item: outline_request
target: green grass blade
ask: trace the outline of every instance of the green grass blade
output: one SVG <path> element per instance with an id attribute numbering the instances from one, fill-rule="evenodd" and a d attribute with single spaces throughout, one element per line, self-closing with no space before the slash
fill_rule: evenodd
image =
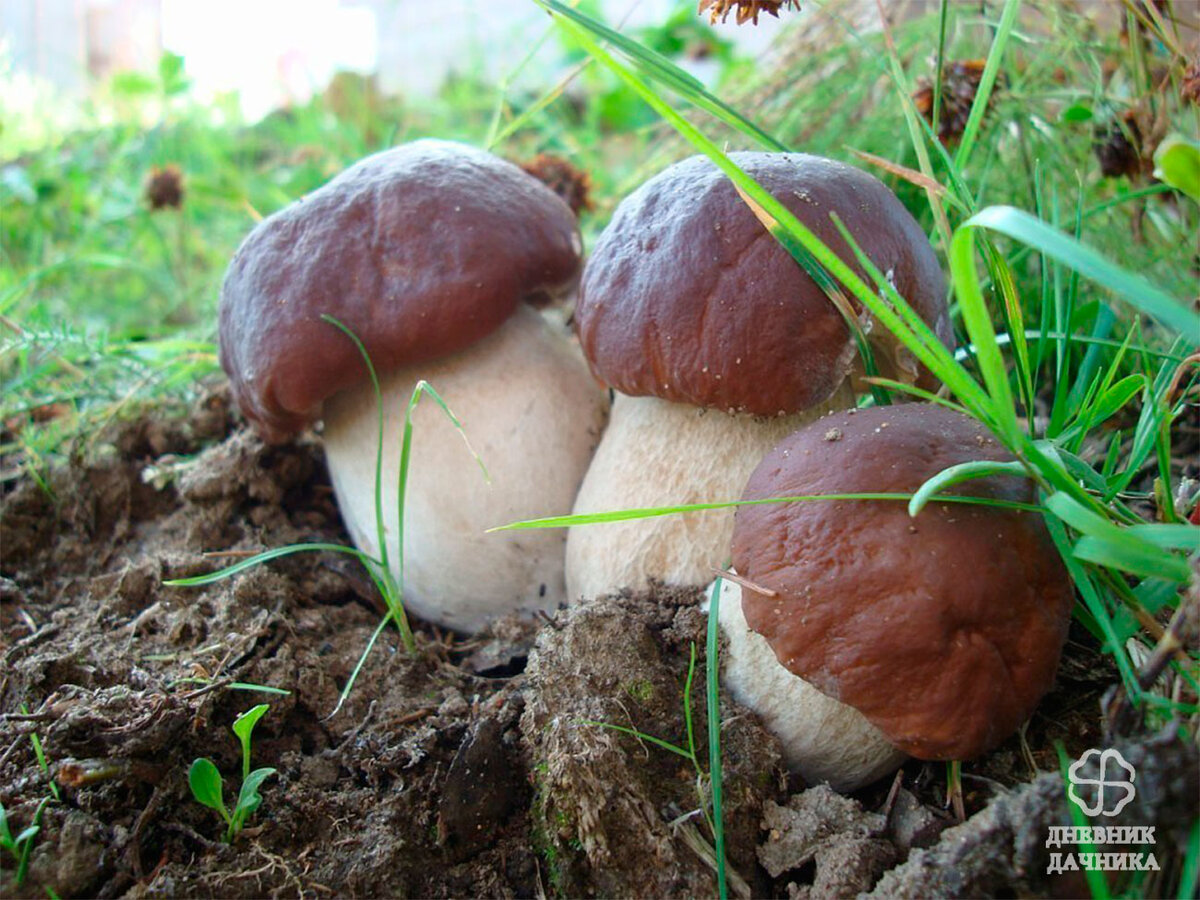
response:
<path id="1" fill-rule="evenodd" d="M 928 134 L 931 142 L 944 153 L 941 144 L 929 130 L 928 124 L 918 113 L 912 96 L 913 88 L 906 76 L 889 27 L 884 19 L 884 33 L 890 73 L 905 120 L 911 143 L 917 156 L 921 173 L 928 179 L 936 182 L 924 135 Z M 941 198 L 936 190 L 926 188 L 926 196 L 934 215 L 938 231 L 944 247 L 948 249 L 951 237 L 951 227 Z M 957 185 L 951 184 L 951 196 L 955 197 L 957 205 L 972 204 L 969 193 L 959 190 Z M 949 166 L 953 178 L 957 178 L 957 173 Z"/>
<path id="2" fill-rule="evenodd" d="M 366 564 L 379 564 L 374 558 L 357 549 L 338 544 L 320 543 L 303 543 L 265 551 L 230 566 L 209 574 L 176 579 L 165 580 L 163 584 L 169 586 L 191 587 L 205 585 L 221 581 L 248 569 L 278 558 L 305 552 L 335 552 L 353 556 Z"/>
<path id="3" fill-rule="evenodd" d="M 694 761 L 693 755 L 682 748 L 667 741 L 628 727 L 594 720 L 580 720 L 580 724 L 608 729 L 636 737 L 637 739 L 645 741 L 690 760 Z"/>
<path id="4" fill-rule="evenodd" d="M 1014 373 L 1026 418 L 1032 421 L 1035 407 L 1034 379 L 1029 351 L 1025 335 L 1025 322 L 1020 298 L 1011 268 L 991 242 L 978 235 L 991 282 L 1001 296 L 1005 323 L 1014 357 Z"/>
<path id="5" fill-rule="evenodd" d="M 949 6 L 949 0 L 940 0 L 939 10 L 938 42 L 936 55 L 935 76 L 931 117 L 932 130 L 936 133 L 941 120 L 944 87 L 943 83 Z"/>
<path id="6" fill-rule="evenodd" d="M 1200 527 L 1186 524 L 1170 524 L 1149 523 L 1131 526 L 1127 529 L 1127 533 L 1161 548 L 1184 550 L 1190 554 L 1200 552 Z"/>
<path id="7" fill-rule="evenodd" d="M 1114 478 L 1105 499 L 1111 499 L 1126 488 L 1137 477 L 1150 454 L 1155 451 L 1170 411 L 1167 407 L 1167 396 L 1174 377 L 1175 365 L 1165 361 L 1153 379 L 1153 384 L 1146 393 L 1134 432 L 1131 447 L 1126 456 L 1124 469 L 1120 475 Z M 1180 337 L 1176 342 L 1176 346 L 1182 344 L 1184 339 Z"/>
<path id="8" fill-rule="evenodd" d="M 917 516 L 927 503 L 941 490 L 951 485 L 978 478 L 1001 474 L 1021 476 L 1028 475 L 1025 466 L 1017 461 L 1004 462 L 994 461 L 972 461 L 948 467 L 927 480 L 913 495 L 908 505 L 909 516 Z"/>
<path id="9" fill-rule="evenodd" d="M 1073 551 L 1076 558 L 1114 569 L 1145 577 L 1152 577 L 1172 580 L 1184 585 L 1191 579 L 1191 569 L 1186 560 L 1153 546 L 1147 548 L 1142 541 L 1135 542 L 1128 539 L 1118 541 L 1102 537 L 1084 535 L 1076 544 Z"/>
<path id="10" fill-rule="evenodd" d="M 1059 462 L 1069 475 L 1076 479 L 1087 490 L 1101 494 L 1107 487 L 1107 483 L 1104 477 L 1080 457 L 1060 445 L 1038 442 L 1039 447 L 1045 447 L 1047 455 L 1051 455 Z"/>
<path id="11" fill-rule="evenodd" d="M 960 171 L 964 169 L 969 161 L 987 110 L 1005 51 L 1015 26 L 1020 8 L 1020 0 L 1007 0 L 984 68 L 954 162 L 954 168 Z"/>
<path id="12" fill-rule="evenodd" d="M 698 775 L 702 775 L 696 751 L 691 702 L 691 693 L 696 666 L 696 646 L 694 640 L 690 645 L 690 656 L 683 694 L 684 715 L 688 749 Z"/>
<path id="13" fill-rule="evenodd" d="M 877 376 L 867 380 L 898 393 L 910 395 L 929 403 L 933 403 L 944 406 L 966 416 L 966 410 L 960 405 L 937 394 L 907 383 Z"/>
<path id="14" fill-rule="evenodd" d="M 1128 529 L 1122 528 L 1094 509 L 1090 509 L 1075 498 L 1063 493 L 1056 493 L 1047 499 L 1045 505 L 1048 510 L 1072 528 L 1081 533 L 1105 538 L 1110 540 L 1119 541 L 1128 536 Z"/>
<path id="15" fill-rule="evenodd" d="M 1056 388 L 1052 413 L 1050 435 L 1062 432 L 1062 425 L 1074 410 L 1078 410 L 1084 405 L 1084 396 L 1099 373 L 1104 355 L 1104 346 L 1102 342 L 1111 331 L 1116 321 L 1116 317 L 1107 305 L 1096 303 L 1077 310 L 1075 314 L 1081 314 L 1090 307 L 1095 308 L 1096 314 L 1090 337 L 1068 331 L 1063 338 L 1055 342 L 1061 352 L 1060 370 L 1056 372 L 1055 381 Z M 1074 376 L 1070 375 L 1070 351 L 1072 344 L 1088 343 L 1087 349 L 1077 372 Z M 1074 302 L 1069 298 L 1062 298 L 1061 303 L 1074 309 Z M 1131 347 L 1135 331 L 1131 329 L 1126 339 Z M 1057 268 L 1057 263 L 1048 260 L 1048 264 Z"/>
<path id="16" fill-rule="evenodd" d="M 715 580 L 710 596 L 708 619 L 706 655 L 706 684 L 710 781 L 712 793 L 712 820 L 714 831 L 714 846 L 717 872 L 719 900 L 727 900 L 728 894 L 725 854 L 725 839 L 723 823 L 723 793 L 721 743 L 721 716 L 719 702 L 719 648 L 720 638 L 719 615 L 720 594 L 723 580 L 719 577 Z"/>
<path id="17" fill-rule="evenodd" d="M 1071 800 L 1067 789 L 1070 760 L 1061 742 L 1055 742 L 1060 764 L 1060 775 L 1062 779 L 1066 804 L 1073 823 L 1077 827 L 1088 827 L 1091 822 L 1076 803 Z M 1089 890 L 1094 900 L 1110 900 L 1111 895 L 1105 873 L 1094 867 L 1085 867 L 1085 875 Z M 1094 854 L 1097 850 L 1093 842 L 1086 841 L 1079 844 L 1081 851 Z"/>
<path id="18" fill-rule="evenodd" d="M 1004 206 L 995 206 L 983 209 L 966 222 L 965 226 L 988 229 L 1029 245 L 1045 255 L 1055 259 L 1113 292 L 1142 311 L 1183 335 L 1194 345 L 1200 341 L 1200 317 L 1141 276 L 1127 271 L 1110 262 L 1095 250 L 1021 210 Z"/>
<path id="19" fill-rule="evenodd" d="M 359 658 L 346 684 L 340 694 L 333 710 L 326 716 L 325 720 L 331 719 L 339 712 L 349 695 L 366 661 L 380 636 L 387 625 L 392 619 L 392 615 L 390 611 L 383 616 L 373 632 L 367 644 Z"/>
<path id="20" fill-rule="evenodd" d="M 291 694 L 291 691 L 284 689 L 269 686 L 243 682 L 232 682 L 225 686 L 232 690 L 237 690 L 268 693 L 276 695 L 286 696 Z"/>
<path id="21" fill-rule="evenodd" d="M 1054 516 L 1046 514 L 1044 518 L 1048 531 L 1060 554 L 1091 618 L 1099 633 L 1106 650 L 1111 654 L 1117 665 L 1125 691 L 1132 701 L 1139 702 L 1144 698 L 1128 654 L 1124 652 L 1124 642 L 1117 632 L 1112 618 L 1088 570 L 1075 556 L 1063 523 Z"/>
<path id="22" fill-rule="evenodd" d="M 385 415 L 381 388 L 377 373 L 369 354 L 359 337 L 347 326 L 331 315 L 322 314 L 320 318 L 325 322 L 341 330 L 354 344 L 367 369 L 374 395 L 377 418 L 377 432 L 376 459 L 374 471 L 374 504 L 376 521 L 377 541 L 379 548 L 381 568 L 386 571 L 390 570 L 383 513 L 382 494 L 383 452 L 384 423 Z"/>
<path id="23" fill-rule="evenodd" d="M 520 126 L 512 127 L 514 123 L 502 133 L 500 129 L 500 123 L 507 105 L 508 92 L 516 78 L 531 63 L 553 32 L 553 26 L 543 28 L 539 36 L 530 46 L 523 58 L 511 69 L 507 72 L 498 85 L 497 97 L 487 135 L 483 143 L 484 148 L 490 150 Z M 560 95 L 564 82 L 560 83 L 545 94 L 532 105 L 539 111 Z M 527 110 L 516 119 L 521 120 L 531 110 Z M 568 79 L 574 77 L 574 72 L 569 75 Z"/>
<path id="24" fill-rule="evenodd" d="M 594 38 L 598 38 L 610 44 L 627 59 L 643 74 L 724 123 L 754 140 L 766 149 L 786 152 L 787 147 L 709 92 L 703 84 L 659 54 L 602 23 L 557 0 L 533 0 L 540 6 L 558 17 L 576 39 L 585 45 L 591 55 L 596 56 L 592 48 L 600 49 Z"/>
<path id="25" fill-rule="evenodd" d="M 951 275 L 963 320 L 976 352 L 976 358 L 989 395 L 988 409 L 1000 437 L 1011 447 L 1016 443 L 1019 431 L 1008 373 L 982 292 L 974 259 L 975 245 L 973 230 L 970 225 L 974 218 L 956 231 L 951 241 L 950 258 Z"/>
<path id="26" fill-rule="evenodd" d="M 405 413 L 400 452 L 397 489 L 398 529 L 397 535 L 398 547 L 395 579 L 388 573 L 389 588 L 384 594 L 393 618 L 401 632 L 403 641 L 411 653 L 416 647 L 403 605 L 405 519 L 406 497 L 414 429 L 413 416 L 422 397 L 429 396 L 441 410 L 462 438 L 468 450 L 479 466 L 485 482 L 490 482 L 490 475 L 480 456 L 475 452 L 461 423 L 445 401 L 427 381 L 421 379 L 413 389 Z"/>
<path id="27" fill-rule="evenodd" d="M 1122 409 L 1131 401 L 1145 391 L 1147 386 L 1145 377 L 1139 374 L 1127 376 L 1105 390 L 1093 403 L 1083 405 L 1077 423 L 1063 431 L 1061 438 L 1064 443 L 1076 443 Z"/>
<path id="28" fill-rule="evenodd" d="M 570 527 L 636 520 L 692 512 L 779 503 L 844 500 L 881 500 L 903 502 L 909 502 L 913 495 L 908 493 L 863 492 L 791 496 L 745 500 L 709 502 L 660 507 L 639 508 L 549 517 L 520 521 L 490 528 L 485 533 L 504 531 Z M 961 503 L 1032 512 L 1040 512 L 1042 508 L 1037 505 L 991 498 L 950 495 L 942 495 L 937 498 L 938 502 Z"/>

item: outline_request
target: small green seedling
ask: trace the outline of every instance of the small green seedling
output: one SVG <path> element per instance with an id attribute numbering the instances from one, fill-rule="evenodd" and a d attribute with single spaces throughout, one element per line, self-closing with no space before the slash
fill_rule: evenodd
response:
<path id="1" fill-rule="evenodd" d="M 44 808 L 50 798 L 47 797 L 39 804 L 31 824 L 14 837 L 11 831 L 6 811 L 0 803 L 0 844 L 13 858 L 17 864 L 15 882 L 17 886 L 22 885 L 25 879 L 33 840 L 40 830 L 40 819 Z"/>
<path id="2" fill-rule="evenodd" d="M 250 815 L 258 809 L 263 801 L 258 789 L 266 778 L 276 773 L 276 769 L 267 767 L 250 771 L 251 735 L 256 724 L 269 709 L 268 704 L 260 704 L 242 713 L 231 726 L 242 746 L 242 782 L 232 814 L 227 810 L 223 798 L 223 780 L 215 764 L 209 758 L 199 758 L 194 761 L 189 771 L 189 786 L 195 799 L 201 804 L 217 811 L 227 823 L 225 842 L 230 844 L 241 831 Z"/>

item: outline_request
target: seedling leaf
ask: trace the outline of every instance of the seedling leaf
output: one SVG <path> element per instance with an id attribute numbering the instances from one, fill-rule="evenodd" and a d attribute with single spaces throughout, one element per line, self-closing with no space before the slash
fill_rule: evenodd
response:
<path id="1" fill-rule="evenodd" d="M 277 773 L 275 768 L 265 767 L 252 771 L 242 783 L 239 793 L 236 810 L 243 821 L 261 805 L 263 798 L 258 790 L 265 779 Z"/>
<path id="2" fill-rule="evenodd" d="M 237 717 L 232 725 L 232 729 L 242 742 L 244 746 L 248 744 L 252 732 L 256 724 L 269 709 L 269 704 L 259 704 L 244 712 Z"/>
<path id="3" fill-rule="evenodd" d="M 221 776 L 215 764 L 209 758 L 196 758 L 189 769 L 188 781 L 193 797 L 202 805 L 219 812 L 225 820 L 229 822 L 230 818 L 223 802 L 223 786 Z"/>
<path id="4" fill-rule="evenodd" d="M 243 765 L 243 787 L 250 774 L 251 735 L 256 724 L 269 711 L 269 704 L 259 704 L 239 715 L 233 724 L 232 729 L 241 742 Z"/>

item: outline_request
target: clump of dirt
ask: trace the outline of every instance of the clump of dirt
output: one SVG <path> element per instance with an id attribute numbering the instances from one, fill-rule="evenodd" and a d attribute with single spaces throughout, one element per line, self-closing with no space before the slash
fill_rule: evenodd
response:
<path id="1" fill-rule="evenodd" d="M 638 893 L 650 896 L 702 896 L 713 891 L 712 845 L 705 845 L 703 809 L 709 787 L 696 766 L 707 772 L 707 720 L 704 695 L 705 616 L 700 610 L 701 592 L 660 590 L 653 599 L 622 596 L 571 609 L 541 634 L 527 670 L 528 696 L 522 724 L 534 778 L 533 835 L 550 863 L 550 886 L 564 896 L 627 894 L 636 884 Z M 763 801 L 780 795 L 786 781 L 777 744 L 755 720 L 728 707 L 722 710 L 724 813 L 728 858 L 738 880 L 748 888 L 756 883 L 755 850 Z M 689 693 L 693 740 L 689 742 L 683 702 L 689 669 L 698 670 Z M 664 740 L 699 757 L 698 763 L 658 746 L 643 735 Z"/>
<path id="2" fill-rule="evenodd" d="M 360 686 L 332 718 L 341 691 L 380 619 L 380 603 L 362 572 L 332 554 L 298 553 L 204 588 L 166 587 L 163 580 L 205 573 L 264 549 L 305 542 L 347 543 L 315 440 L 270 448 L 234 424 L 226 395 L 217 392 L 186 417 L 163 423 L 161 413 L 122 426 L 90 460 L 53 473 L 45 491 L 30 479 L 3 497 L 5 674 L 0 686 L 0 798 L 12 823 L 30 824 L 48 787 L 30 738 L 39 737 L 62 798 L 44 807 L 25 883 L 18 887 L 5 859 L 4 896 L 80 896 L 314 893 L 453 895 L 535 891 L 537 873 L 524 818 L 505 814 L 528 793 L 517 747 L 521 699 L 511 677 L 490 678 L 460 663 L 468 648 L 431 631 L 418 632 L 418 653 L 406 654 L 386 631 L 360 673 Z M 229 726 L 238 713 L 260 701 L 272 707 L 255 732 L 254 763 L 279 769 L 263 788 L 264 803 L 233 847 L 218 842 L 223 830 L 215 814 L 192 801 L 185 772 L 195 757 L 212 756 L 234 791 L 241 757 Z M 506 791 L 499 815 L 475 791 L 479 772 Z M 235 688 L 239 683 L 288 690 L 286 697 Z M 462 850 L 467 831 L 474 853 Z"/>
<path id="3" fill-rule="evenodd" d="M 209 572 L 263 550 L 298 543 L 346 543 L 316 437 L 267 447 L 236 422 L 226 392 L 215 389 L 186 411 L 154 409 L 113 428 L 44 480 L 8 482 L 0 499 L 0 621 L 4 665 L 0 679 L 0 799 L 13 834 L 37 821 L 26 877 L 17 885 L 14 860 L 1 849 L 0 896 L 88 896 L 709 896 L 715 894 L 713 837 L 703 811 L 709 806 L 703 617 L 697 592 L 660 590 L 582 605 L 535 624 L 508 619 L 467 640 L 416 622 L 417 653 L 405 653 L 393 628 L 384 630 L 344 705 L 340 695 L 384 613 L 380 597 L 352 557 L 329 553 L 288 555 L 202 588 L 169 587 L 164 580 Z M 949 861 L 960 868 L 966 893 L 1041 890 L 1011 842 L 1014 809 L 1029 820 L 1028 833 L 1061 814 L 1062 780 L 1035 771 L 1057 769 L 1056 739 L 1073 755 L 1100 742 L 1098 700 L 1115 675 L 1084 632 L 1069 646 L 1059 685 L 1024 733 L 964 770 L 967 823 L 959 826 L 944 806 L 945 766 L 912 761 L 899 776 L 844 799 L 788 778 L 776 743 L 752 715 L 721 694 L 724 812 L 731 891 L 735 896 L 840 896 L 871 888 L 934 894 L 955 887 L 929 875 Z M 190 796 L 186 773 L 195 757 L 210 756 L 225 776 L 226 802 L 237 786 L 241 759 L 230 725 L 239 713 L 262 701 L 271 708 L 254 733 L 253 764 L 278 770 L 262 787 L 264 802 L 232 846 L 221 842 L 225 826 Z M 1187 760 L 1170 755 L 1127 749 L 1164 786 Z M 1178 810 L 1146 790 L 1149 821 L 1172 822 Z M 966 863 L 950 853 L 965 841 L 975 850 Z M 1031 790 L 1042 799 L 1028 809 L 1012 805 Z M 688 717 L 683 703 L 689 670 L 693 674 Z M 985 878 L 968 866 L 991 859 Z"/>

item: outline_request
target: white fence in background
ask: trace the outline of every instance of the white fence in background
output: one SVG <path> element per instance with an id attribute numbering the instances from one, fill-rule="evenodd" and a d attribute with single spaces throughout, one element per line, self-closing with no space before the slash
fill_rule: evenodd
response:
<path id="1" fill-rule="evenodd" d="M 0 0 L 0 54 L 16 72 L 34 75 L 69 95 L 82 95 L 89 83 L 125 69 L 152 70 L 164 48 L 184 55 L 187 72 L 201 95 L 227 91 L 239 92 L 247 115 L 255 117 L 282 103 L 303 99 L 323 86 L 334 71 L 344 69 L 377 74 L 384 90 L 429 96 L 454 72 L 497 80 L 516 67 L 549 26 L 549 17 L 529 0 Z M 694 8 L 694 0 L 602 0 L 609 21 L 632 27 L 662 22 L 681 5 Z M 778 22 L 765 17 L 759 29 L 725 27 L 721 30 L 752 53 L 766 46 L 778 31 Z"/>
<path id="2" fill-rule="evenodd" d="M 146 69 L 156 64 L 162 48 L 161 19 L 161 0 L 0 0 L 0 42 L 13 70 L 35 76 L 68 93 L 83 92 L 90 77 L 100 77 L 121 69 Z"/>

